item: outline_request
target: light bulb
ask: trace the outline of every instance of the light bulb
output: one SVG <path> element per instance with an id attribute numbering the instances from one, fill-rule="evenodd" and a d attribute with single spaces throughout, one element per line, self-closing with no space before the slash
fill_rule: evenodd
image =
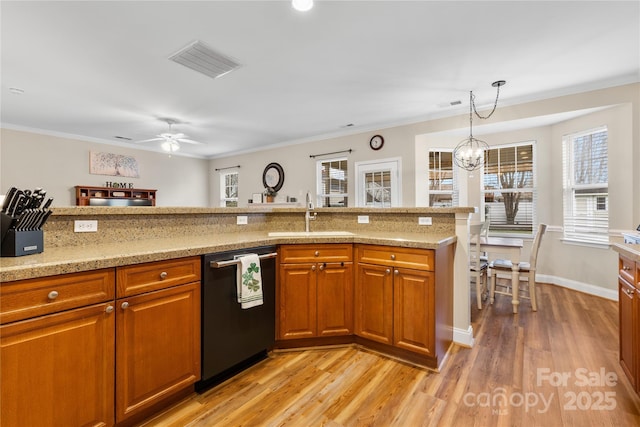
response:
<path id="1" fill-rule="evenodd" d="M 292 0 L 292 7 L 298 11 L 305 12 L 310 10 L 313 6 L 313 0 Z"/>

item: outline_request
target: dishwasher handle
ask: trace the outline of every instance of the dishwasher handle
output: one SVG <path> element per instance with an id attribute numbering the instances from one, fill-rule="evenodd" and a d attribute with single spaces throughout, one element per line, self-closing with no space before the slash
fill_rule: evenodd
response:
<path id="1" fill-rule="evenodd" d="M 233 265 L 237 265 L 241 263 L 239 259 L 231 259 L 233 260 L 217 261 L 211 261 L 210 263 L 210 267 L 213 268 L 221 268 Z M 272 252 L 274 253 L 269 253 L 260 255 L 258 256 L 260 260 L 267 259 L 275 258 L 277 256 L 277 252 Z"/>

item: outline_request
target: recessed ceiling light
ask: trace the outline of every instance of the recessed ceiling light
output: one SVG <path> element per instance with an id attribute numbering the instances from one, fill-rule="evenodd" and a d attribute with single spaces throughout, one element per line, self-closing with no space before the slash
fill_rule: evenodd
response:
<path id="1" fill-rule="evenodd" d="M 24 93 L 24 90 L 19 88 L 13 87 L 11 87 L 8 89 L 10 93 L 17 95 L 20 95 Z"/>
<path id="2" fill-rule="evenodd" d="M 313 6 L 313 0 L 292 0 L 292 6 L 295 10 L 303 12 L 309 11 Z"/>

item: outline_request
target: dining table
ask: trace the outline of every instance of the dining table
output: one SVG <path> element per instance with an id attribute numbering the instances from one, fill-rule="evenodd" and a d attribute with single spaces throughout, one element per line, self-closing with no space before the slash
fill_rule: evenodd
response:
<path id="1" fill-rule="evenodd" d="M 519 267 L 522 249 L 524 245 L 523 239 L 519 238 L 486 236 L 478 236 L 480 239 L 480 251 L 486 253 L 489 261 L 496 259 L 500 256 L 511 261 L 512 265 L 512 297 L 513 313 L 517 313 L 519 304 L 518 286 L 519 282 Z"/>

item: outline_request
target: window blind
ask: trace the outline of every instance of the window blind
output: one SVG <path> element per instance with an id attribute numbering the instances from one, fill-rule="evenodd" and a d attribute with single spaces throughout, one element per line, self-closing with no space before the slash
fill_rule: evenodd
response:
<path id="1" fill-rule="evenodd" d="M 563 200 L 564 234 L 565 239 L 580 241 L 588 243 L 608 243 L 609 239 L 608 231 L 609 227 L 608 202 L 608 132 L 606 126 L 583 132 L 567 135 L 563 139 Z"/>

